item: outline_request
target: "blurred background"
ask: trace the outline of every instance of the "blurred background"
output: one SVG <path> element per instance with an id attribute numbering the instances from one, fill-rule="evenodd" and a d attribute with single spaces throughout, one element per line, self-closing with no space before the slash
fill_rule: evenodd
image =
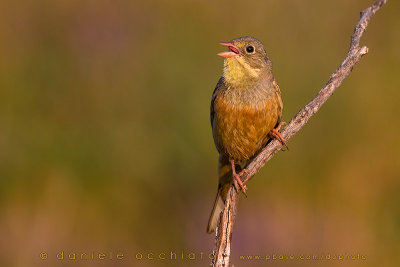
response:
<path id="1" fill-rule="evenodd" d="M 214 54 L 227 50 L 217 43 L 250 34 L 263 41 L 274 66 L 274 73 L 282 92 L 284 103 L 283 119 L 288 122 L 324 85 L 347 54 L 351 34 L 359 18 L 359 12 L 374 2 L 369 0 L 345 1 L 290 0 L 242 1 L 223 0 L 211 2 L 195 0 L 139 1 L 18 0 L 0 2 L 0 266 L 208 266 L 207 258 L 214 245 L 214 236 L 205 234 L 206 225 L 217 188 L 217 153 L 212 140 L 209 113 L 211 94 L 222 71 L 223 60 Z M 240 255 L 304 254 L 363 255 L 367 260 L 329 260 L 330 266 L 399 266 L 400 236 L 400 145 L 398 117 L 400 110 L 400 35 L 399 2 L 391 0 L 373 17 L 362 41 L 370 50 L 323 108 L 289 143 L 290 151 L 278 153 L 248 185 L 248 198 L 241 198 L 233 239 L 232 260 L 235 266 L 266 265 L 266 261 L 240 260 Z M 107 260 L 79 260 L 80 253 L 107 253 Z M 273 266 L 311 265 L 317 261 L 276 261 Z M 166 260 L 146 259 L 148 253 L 166 253 Z M 68 260 L 69 253 L 77 253 L 77 260 Z M 124 260 L 116 260 L 116 253 L 124 253 Z M 40 259 L 40 252 L 47 252 L 47 259 Z M 177 259 L 170 259 L 170 252 L 177 253 Z"/>

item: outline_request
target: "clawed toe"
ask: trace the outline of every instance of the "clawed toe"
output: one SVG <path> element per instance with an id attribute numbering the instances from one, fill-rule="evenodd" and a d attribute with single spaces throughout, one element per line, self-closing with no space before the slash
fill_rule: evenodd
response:
<path id="1" fill-rule="evenodd" d="M 234 174 L 233 177 L 233 184 L 235 188 L 235 189 L 238 193 L 240 189 L 247 198 L 246 190 L 247 191 L 245 184 L 244 186 L 240 178 L 240 175 L 238 174 Z"/>
<path id="2" fill-rule="evenodd" d="M 237 193 L 238 191 L 239 193 L 240 189 L 247 198 L 246 190 L 247 191 L 246 187 L 241 180 L 241 178 L 240 178 L 242 174 L 246 173 L 246 169 L 243 169 L 238 175 L 236 172 L 234 162 L 235 161 L 231 160 L 232 170 L 233 181 L 233 185 L 236 191 Z"/>
<path id="3" fill-rule="evenodd" d="M 289 150 L 289 146 L 288 148 L 286 141 L 283 137 L 278 131 L 280 127 L 281 127 L 283 123 L 281 123 L 283 122 L 279 123 L 278 127 L 271 130 L 269 134 L 272 137 L 278 140 L 285 146 L 287 150 Z"/>

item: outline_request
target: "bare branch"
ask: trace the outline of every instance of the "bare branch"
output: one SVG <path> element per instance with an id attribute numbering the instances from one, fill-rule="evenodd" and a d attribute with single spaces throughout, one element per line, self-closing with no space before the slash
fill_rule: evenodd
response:
<path id="1" fill-rule="evenodd" d="M 233 226 L 235 221 L 235 217 L 237 212 L 237 207 L 239 194 L 237 194 L 235 190 L 229 190 L 228 192 L 224 210 L 220 215 L 219 224 L 216 230 L 216 248 L 214 252 L 215 257 L 212 262 L 212 266 L 229 266 L 231 241 L 233 230 Z M 222 223 L 222 228 L 220 222 L 228 222 L 223 224 Z"/>
<path id="2" fill-rule="evenodd" d="M 358 63 L 362 56 L 368 53 L 368 49 L 366 46 L 360 47 L 360 40 L 371 18 L 388 0 L 379 0 L 370 7 L 362 11 L 360 15 L 360 19 L 351 38 L 350 48 L 346 57 L 340 66 L 331 76 L 327 83 L 318 93 L 315 98 L 298 112 L 284 129 L 281 134 L 287 142 L 295 135 L 321 107 L 338 87 L 342 84 L 343 81 L 351 72 L 356 63 Z M 237 211 L 238 197 L 238 193 L 231 187 L 229 191 L 223 212 L 221 214 L 216 233 L 216 240 L 214 252 L 216 257 L 212 262 L 212 266 L 219 267 L 229 267 L 231 251 L 231 242 L 234 224 Z M 275 154 L 282 149 L 282 144 L 277 140 L 272 140 L 252 161 L 246 168 L 247 171 L 240 177 L 245 185 Z"/>

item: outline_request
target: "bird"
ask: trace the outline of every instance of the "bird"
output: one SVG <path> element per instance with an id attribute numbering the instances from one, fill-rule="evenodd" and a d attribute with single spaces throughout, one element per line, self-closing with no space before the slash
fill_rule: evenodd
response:
<path id="1" fill-rule="evenodd" d="M 230 51 L 222 52 L 216 55 L 224 58 L 223 73 L 218 82 L 212 95 L 210 115 L 213 139 L 217 150 L 219 154 L 218 167 L 219 184 L 217 193 L 207 227 L 207 234 L 215 231 L 220 214 L 223 209 L 229 188 L 233 185 L 237 192 L 242 191 L 246 196 L 246 188 L 241 181 L 240 176 L 246 171 L 245 167 L 259 152 L 271 138 L 276 138 L 285 145 L 287 144 L 279 132 L 280 127 L 285 123 L 281 121 L 283 106 L 281 92 L 272 72 L 272 64 L 262 42 L 253 37 L 243 36 L 220 44 L 228 47 Z"/>

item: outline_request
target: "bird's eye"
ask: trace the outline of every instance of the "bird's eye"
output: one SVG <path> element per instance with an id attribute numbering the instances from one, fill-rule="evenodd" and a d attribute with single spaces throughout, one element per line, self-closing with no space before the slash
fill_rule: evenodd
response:
<path id="1" fill-rule="evenodd" d="M 248 46 L 247 45 L 246 50 L 248 53 L 253 53 L 254 51 L 254 47 L 252 46 Z"/>

